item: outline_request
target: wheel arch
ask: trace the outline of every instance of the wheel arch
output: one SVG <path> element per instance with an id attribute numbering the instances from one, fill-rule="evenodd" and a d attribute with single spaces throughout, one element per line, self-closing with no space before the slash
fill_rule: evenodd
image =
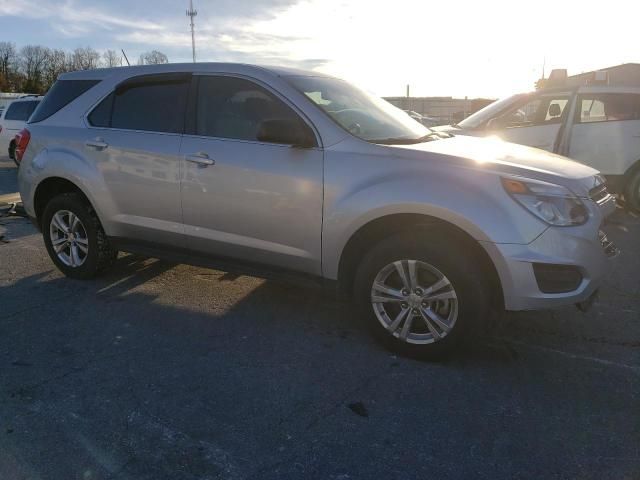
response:
<path id="1" fill-rule="evenodd" d="M 635 173 L 640 170 L 640 158 L 633 163 L 632 163 L 630 167 L 626 170 L 623 176 L 623 181 L 622 190 L 626 189 L 629 180 L 631 176 Z"/>
<path id="2" fill-rule="evenodd" d="M 38 225 L 42 228 L 41 222 L 44 211 L 49 201 L 56 196 L 63 193 L 78 193 L 90 206 L 92 204 L 85 192 L 75 183 L 69 179 L 57 176 L 51 176 L 40 181 L 35 190 L 33 200 L 34 210 Z"/>
<path id="3" fill-rule="evenodd" d="M 455 224 L 437 217 L 424 214 L 408 213 L 396 213 L 379 217 L 368 222 L 356 230 L 350 237 L 342 250 L 338 264 L 338 288 L 342 294 L 348 295 L 352 294 L 353 282 L 357 268 L 368 249 L 386 237 L 406 231 L 414 231 L 415 227 L 428 229 L 435 226 L 447 232 L 454 242 L 464 245 L 477 260 L 491 285 L 495 296 L 492 300 L 499 307 L 504 304 L 504 296 L 500 279 L 498 272 L 489 254 L 481 244 L 470 234 Z"/>

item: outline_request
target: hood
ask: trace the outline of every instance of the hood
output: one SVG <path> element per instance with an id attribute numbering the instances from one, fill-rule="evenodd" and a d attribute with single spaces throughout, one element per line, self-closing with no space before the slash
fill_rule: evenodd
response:
<path id="1" fill-rule="evenodd" d="M 454 137 L 412 145 L 393 146 L 399 149 L 416 152 L 432 153 L 445 160 L 468 167 L 495 173 L 511 175 L 540 180 L 565 186 L 570 189 L 577 195 L 586 197 L 591 189 L 595 187 L 600 181 L 597 170 L 559 155 L 535 148 L 505 142 L 495 137 L 481 138 L 465 136 Z"/>

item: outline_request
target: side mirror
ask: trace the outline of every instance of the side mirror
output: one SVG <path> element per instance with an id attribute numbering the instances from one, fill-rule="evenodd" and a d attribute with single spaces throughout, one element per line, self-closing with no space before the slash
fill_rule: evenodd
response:
<path id="1" fill-rule="evenodd" d="M 487 130 L 492 130 L 501 128 L 501 120 L 498 116 L 487 121 L 485 128 Z"/>
<path id="2" fill-rule="evenodd" d="M 262 121 L 259 126 L 257 136 L 257 140 L 263 142 L 289 145 L 300 148 L 312 148 L 317 146 L 315 137 L 308 127 L 301 122 L 288 119 L 270 119 Z"/>
<path id="3" fill-rule="evenodd" d="M 560 105 L 556 103 L 552 103 L 549 108 L 549 112 L 548 112 L 550 117 L 557 117 L 561 116 L 562 111 Z"/>

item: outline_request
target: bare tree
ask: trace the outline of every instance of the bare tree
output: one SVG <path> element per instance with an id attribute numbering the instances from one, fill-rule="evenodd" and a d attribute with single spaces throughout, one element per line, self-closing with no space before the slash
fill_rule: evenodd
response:
<path id="1" fill-rule="evenodd" d="M 0 88 L 5 89 L 7 88 L 11 76 L 15 73 L 17 56 L 15 46 L 12 42 L 0 42 Z"/>
<path id="2" fill-rule="evenodd" d="M 59 75 L 70 70 L 67 60 L 67 53 L 63 50 L 57 49 L 55 50 L 50 50 L 48 57 L 45 63 L 43 79 L 43 86 L 45 91 L 49 89 L 52 84 L 56 81 Z"/>
<path id="3" fill-rule="evenodd" d="M 140 65 L 148 65 L 165 64 L 169 63 L 167 55 L 157 50 L 152 50 L 154 51 L 146 52 L 140 55 L 138 63 Z"/>
<path id="4" fill-rule="evenodd" d="M 100 53 L 90 47 L 86 47 L 82 48 L 76 48 L 71 55 L 71 61 L 73 70 L 86 70 L 98 68 L 100 65 Z"/>
<path id="5" fill-rule="evenodd" d="M 104 65 L 107 67 L 115 67 L 122 66 L 122 56 L 113 50 L 108 50 L 104 52 L 103 57 Z"/>
<path id="6" fill-rule="evenodd" d="M 38 45 L 28 45 L 23 47 L 20 51 L 21 68 L 25 78 L 25 83 L 23 87 L 26 91 L 39 92 L 43 90 L 43 71 L 50 53 L 48 48 Z"/>

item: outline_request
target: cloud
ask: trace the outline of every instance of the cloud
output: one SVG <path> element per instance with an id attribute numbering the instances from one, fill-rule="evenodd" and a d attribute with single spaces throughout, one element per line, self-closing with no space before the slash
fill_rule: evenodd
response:
<path id="1" fill-rule="evenodd" d="M 0 16 L 10 16 L 33 20 L 49 31 L 47 37 L 57 37 L 69 48 L 75 44 L 90 45 L 97 49 L 124 48 L 130 57 L 135 57 L 143 51 L 155 49 L 164 51 L 172 61 L 189 61 L 191 54 L 191 37 L 185 12 L 189 0 L 184 0 L 182 5 L 174 0 L 141 0 L 134 2 L 127 0 L 61 0 L 20 0 L 0 3 Z M 277 28 L 263 28 L 266 24 L 288 10 L 300 4 L 301 0 L 254 0 L 250 2 L 234 0 L 194 0 L 198 15 L 196 19 L 197 56 L 200 61 L 232 61 L 254 63 L 271 63 L 306 68 L 316 68 L 327 63 L 325 58 L 306 58 L 291 50 L 292 46 L 309 40 L 301 35 L 280 34 Z M 45 43 L 38 40 L 40 29 L 33 29 L 35 34 L 23 35 L 28 39 L 26 43 Z"/>

